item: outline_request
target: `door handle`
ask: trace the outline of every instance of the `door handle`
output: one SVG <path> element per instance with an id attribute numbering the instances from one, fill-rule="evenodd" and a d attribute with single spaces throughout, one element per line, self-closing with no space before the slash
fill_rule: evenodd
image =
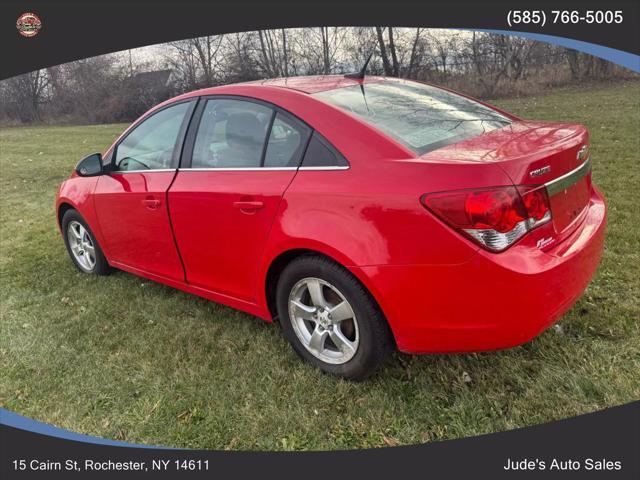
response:
<path id="1" fill-rule="evenodd" d="M 253 213 L 260 209 L 264 207 L 264 203 L 260 201 L 237 201 L 233 203 L 234 207 L 238 208 L 241 212 L 246 213 Z"/>
<path id="2" fill-rule="evenodd" d="M 147 208 L 151 210 L 154 210 L 160 207 L 161 203 L 161 201 L 157 199 L 150 197 L 146 198 L 142 202 L 146 207 Z"/>

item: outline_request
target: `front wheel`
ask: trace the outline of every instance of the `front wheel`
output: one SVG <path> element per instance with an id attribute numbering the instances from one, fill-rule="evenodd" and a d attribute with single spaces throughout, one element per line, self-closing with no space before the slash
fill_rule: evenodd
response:
<path id="1" fill-rule="evenodd" d="M 384 316 L 371 296 L 351 273 L 331 260 L 317 256 L 304 256 L 294 260 L 282 271 L 277 288 L 277 305 L 281 326 L 286 337 L 298 355 L 325 372 L 354 380 L 364 379 L 376 371 L 393 349 L 393 340 Z"/>
<path id="2" fill-rule="evenodd" d="M 66 248 L 73 262 L 80 271 L 91 274 L 106 275 L 112 270 L 92 232 L 83 218 L 76 210 L 68 210 L 62 218 L 61 227 L 63 234 Z"/>

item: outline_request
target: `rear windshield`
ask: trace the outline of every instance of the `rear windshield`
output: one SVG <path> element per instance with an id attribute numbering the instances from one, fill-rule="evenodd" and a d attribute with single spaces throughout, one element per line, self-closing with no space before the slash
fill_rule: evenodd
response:
<path id="1" fill-rule="evenodd" d="M 313 94 L 318 98 L 359 116 L 367 122 L 406 146 L 419 155 L 472 137 L 504 126 L 512 122 L 496 111 L 474 101 L 438 88 L 416 83 L 407 83 L 391 81 L 378 82 L 340 88 Z"/>

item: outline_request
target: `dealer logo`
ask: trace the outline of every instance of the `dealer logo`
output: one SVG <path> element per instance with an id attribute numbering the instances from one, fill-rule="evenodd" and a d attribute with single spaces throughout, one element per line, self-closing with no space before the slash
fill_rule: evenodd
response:
<path id="1" fill-rule="evenodd" d="M 25 12 L 17 19 L 16 23 L 16 27 L 18 31 L 22 36 L 27 37 L 33 37 L 37 35 L 42 27 L 42 23 L 39 17 L 34 13 L 29 12 Z"/>

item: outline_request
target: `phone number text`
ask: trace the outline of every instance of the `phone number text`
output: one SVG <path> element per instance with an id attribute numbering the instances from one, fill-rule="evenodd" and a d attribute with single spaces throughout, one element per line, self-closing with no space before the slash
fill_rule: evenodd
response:
<path id="1" fill-rule="evenodd" d="M 581 23 L 590 24 L 621 24 L 623 21 L 623 14 L 622 10 L 588 10 L 584 11 L 572 10 L 553 10 L 549 11 L 539 10 L 510 10 L 507 15 L 507 22 L 509 26 L 534 24 L 544 27 L 549 20 L 554 24 L 577 24 Z"/>

